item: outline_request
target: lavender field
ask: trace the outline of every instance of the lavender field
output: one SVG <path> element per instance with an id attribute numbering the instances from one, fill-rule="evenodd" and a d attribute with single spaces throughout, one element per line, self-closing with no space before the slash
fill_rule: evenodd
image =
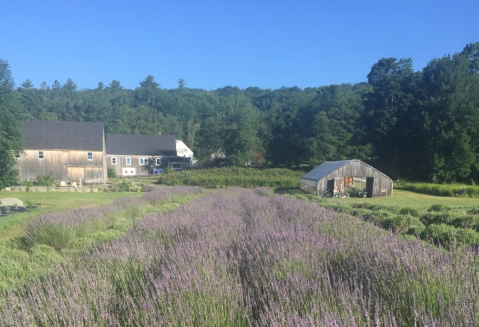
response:
<path id="1" fill-rule="evenodd" d="M 29 246 L 56 246 L 63 259 L 51 270 L 5 291 L 0 298 L 0 326 L 470 326 L 479 325 L 478 266 L 475 252 L 467 247 L 447 250 L 411 239 L 403 239 L 361 219 L 325 209 L 316 204 L 273 194 L 267 189 L 245 189 L 233 188 L 205 194 L 174 210 L 166 212 L 152 211 L 135 220 L 125 234 L 109 241 L 100 242 L 74 254 L 59 249 L 63 246 L 45 243 L 48 228 L 53 227 L 66 233 L 64 226 L 72 226 L 77 239 L 90 223 L 101 227 L 111 220 L 111 214 L 101 214 L 98 220 L 94 214 L 87 214 L 41 217 L 27 226 Z M 152 194 L 149 205 L 161 201 Z M 116 202 L 123 211 L 130 207 L 124 203 Z"/>

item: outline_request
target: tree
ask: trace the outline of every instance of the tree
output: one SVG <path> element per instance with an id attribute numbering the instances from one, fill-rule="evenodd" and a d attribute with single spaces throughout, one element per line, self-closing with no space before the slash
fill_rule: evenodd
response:
<path id="1" fill-rule="evenodd" d="M 20 124 L 23 118 L 20 110 L 21 106 L 18 101 L 16 95 L 13 91 L 14 83 L 10 70 L 8 62 L 0 59 L 0 147 L 0 189 L 15 183 L 17 174 L 15 170 L 16 160 L 14 155 L 22 151 L 23 147 L 23 139 Z"/>
<path id="2" fill-rule="evenodd" d="M 138 104 L 154 105 L 155 101 L 158 96 L 158 92 L 160 84 L 155 81 L 153 76 L 149 74 L 144 81 L 140 82 L 140 87 L 135 89 L 135 99 Z"/>
<path id="3" fill-rule="evenodd" d="M 68 78 L 66 82 L 63 86 L 63 89 L 67 91 L 68 92 L 72 92 L 77 90 L 77 85 L 72 79 Z"/>
<path id="4" fill-rule="evenodd" d="M 25 89 L 29 89 L 33 88 L 33 84 L 31 80 L 27 79 L 26 81 L 21 84 L 21 87 Z"/>
<path id="5" fill-rule="evenodd" d="M 107 88 L 113 90 L 119 90 L 123 89 L 123 85 L 122 87 L 120 83 L 118 80 L 112 80 L 112 81 Z"/>
<path id="6" fill-rule="evenodd" d="M 179 90 L 180 89 L 184 89 L 186 85 L 186 83 L 184 79 L 182 78 L 181 78 L 177 81 L 178 85 Z"/>
<path id="7" fill-rule="evenodd" d="M 463 52 L 430 61 L 423 71 L 422 90 L 422 114 L 419 126 L 423 134 L 420 151 L 421 155 L 421 162 L 424 169 L 424 174 L 430 181 L 439 182 L 455 182 L 468 181 L 472 178 L 478 178 L 479 168 L 478 162 L 479 156 L 479 147 L 476 142 L 479 137 L 479 73 L 478 69 L 479 59 L 479 43 L 467 45 Z"/>
<path id="8" fill-rule="evenodd" d="M 414 73 L 411 59 L 384 58 L 374 64 L 368 76 L 368 81 L 372 87 L 372 91 L 364 95 L 363 102 L 365 108 L 363 118 L 368 139 L 373 147 L 373 158 L 377 167 L 394 178 L 404 173 L 410 163 L 410 144 L 415 141 L 409 137 L 412 135 L 410 120 L 412 116 L 411 112 L 415 107 L 416 96 L 420 74 Z"/>

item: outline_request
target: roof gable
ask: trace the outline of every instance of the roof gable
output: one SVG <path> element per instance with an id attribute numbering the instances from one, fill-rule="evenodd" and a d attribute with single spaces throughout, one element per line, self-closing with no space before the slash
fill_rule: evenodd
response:
<path id="1" fill-rule="evenodd" d="M 138 135 L 116 134 L 106 134 L 106 151 L 108 155 L 133 155 L 156 156 L 177 156 L 176 147 L 176 139 L 174 135 Z"/>
<path id="2" fill-rule="evenodd" d="M 103 139 L 104 127 L 103 123 L 97 122 L 78 122 L 56 121 L 37 121 L 29 120 L 24 122 L 22 127 L 26 149 L 51 150 L 73 150 L 96 151 L 103 151 Z"/>

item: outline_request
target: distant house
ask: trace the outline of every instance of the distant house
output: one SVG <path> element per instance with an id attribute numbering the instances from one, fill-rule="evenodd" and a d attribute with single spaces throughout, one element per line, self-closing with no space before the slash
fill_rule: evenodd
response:
<path id="1" fill-rule="evenodd" d="M 309 193 L 321 196 L 334 196 L 343 197 L 353 192 L 357 195 L 367 197 L 392 196 L 393 190 L 393 183 L 392 179 L 369 165 L 359 160 L 345 160 L 343 161 L 330 161 L 322 164 L 303 176 L 300 185 L 301 189 Z"/>
<path id="2" fill-rule="evenodd" d="M 106 159 L 104 136 L 104 123 L 94 122 L 37 121 L 28 120 L 22 126 L 25 143 L 25 150 L 20 154 L 16 154 L 18 161 L 17 166 L 20 181 L 27 181 L 45 175 L 52 174 L 55 181 L 90 183 L 103 183 L 107 182 Z"/>
<path id="3" fill-rule="evenodd" d="M 156 174 L 163 171 L 163 169 L 170 166 L 170 161 L 176 160 L 177 156 L 176 140 L 174 135 L 136 135 L 114 134 L 106 134 L 106 149 L 107 167 L 115 169 L 117 176 L 139 176 L 143 175 Z"/>
<path id="4" fill-rule="evenodd" d="M 184 168 L 189 167 L 193 165 L 193 152 L 184 142 L 180 140 L 176 140 L 176 144 L 177 158 L 170 158 L 169 163 L 169 167 L 175 170 L 181 170 Z"/>

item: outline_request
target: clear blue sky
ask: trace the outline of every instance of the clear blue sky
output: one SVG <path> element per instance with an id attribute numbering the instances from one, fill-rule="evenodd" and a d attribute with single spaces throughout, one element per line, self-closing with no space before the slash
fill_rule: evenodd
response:
<path id="1" fill-rule="evenodd" d="M 165 89 L 177 88 L 177 79 L 183 78 L 189 87 L 209 90 L 227 86 L 236 86 L 242 89 L 251 86 L 273 89 L 295 86 L 302 88 L 344 83 L 356 83 L 365 81 L 372 65 L 383 57 L 412 58 L 416 71 L 424 68 L 431 59 L 461 51 L 466 44 L 479 41 L 479 0 L 355 0 L 317 1 L 295 0 L 282 1 L 258 0 L 147 0 L 83 0 L 79 1 L 20 0 L 4 2 L 0 8 L 0 59 L 7 60 L 17 85 L 30 78 L 36 88 L 44 81 L 51 86 L 56 78 L 62 84 L 69 78 L 76 82 L 80 89 L 95 88 L 100 80 L 107 85 L 115 78 L 126 88 L 133 89 L 150 74 Z"/>

